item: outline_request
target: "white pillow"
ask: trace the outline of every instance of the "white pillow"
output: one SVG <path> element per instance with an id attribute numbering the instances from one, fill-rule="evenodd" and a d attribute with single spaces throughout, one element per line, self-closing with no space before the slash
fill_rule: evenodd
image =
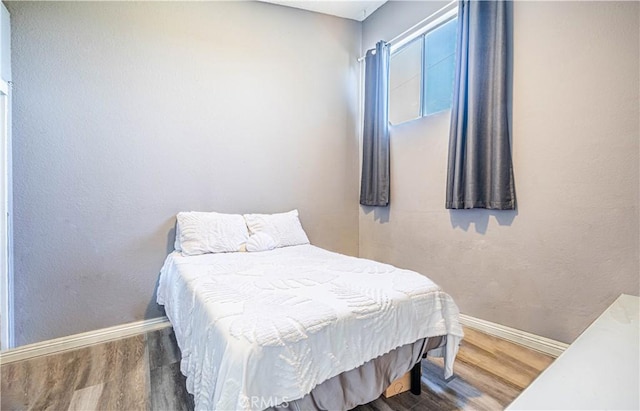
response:
<path id="1" fill-rule="evenodd" d="M 278 242 L 270 235 L 265 232 L 259 232 L 250 236 L 246 243 L 246 251 L 251 252 L 267 251 L 274 249 L 278 247 Z"/>
<path id="2" fill-rule="evenodd" d="M 238 214 L 223 214 L 212 212 L 180 212 L 177 216 L 178 226 L 176 230 L 179 240 L 182 253 L 188 256 L 208 253 L 231 252 L 235 252 L 241 249 L 248 238 L 248 231 L 243 217 Z"/>
<path id="3" fill-rule="evenodd" d="M 282 247 L 305 244 L 309 244 L 309 240 L 300 223 L 297 210 L 293 210 L 289 212 L 276 214 L 245 214 L 244 218 L 251 234 L 264 233 L 268 234 L 276 243 L 278 247 Z"/>

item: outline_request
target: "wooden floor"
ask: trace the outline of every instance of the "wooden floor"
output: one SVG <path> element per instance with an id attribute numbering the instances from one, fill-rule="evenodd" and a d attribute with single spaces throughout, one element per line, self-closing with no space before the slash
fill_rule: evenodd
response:
<path id="1" fill-rule="evenodd" d="M 423 375 L 421 396 L 416 396 L 408 392 L 387 399 L 381 397 L 369 404 L 357 407 L 357 411 L 426 410 L 502 410 L 550 364 L 555 358 L 465 327 L 465 337 L 461 344 L 454 368 L 454 377 L 447 382 L 443 378 L 443 359 L 430 358 L 422 363 Z"/>
<path id="2" fill-rule="evenodd" d="M 1 390 L 0 409 L 5 410 L 193 410 L 193 399 L 186 391 L 184 378 L 178 369 L 180 356 L 171 327 L 152 332 L 63 353 L 5 364 L 0 369 Z M 388 399 L 382 397 L 368 404 L 357 407 L 358 411 L 381 410 L 456 410 L 460 409 L 491 410 L 503 409 L 543 370 L 553 361 L 550 357 L 470 329 L 465 329 L 465 336 L 454 367 L 455 376 L 448 381 L 443 380 L 442 361 L 438 359 L 423 361 L 423 392 L 419 397 L 407 392 Z"/>

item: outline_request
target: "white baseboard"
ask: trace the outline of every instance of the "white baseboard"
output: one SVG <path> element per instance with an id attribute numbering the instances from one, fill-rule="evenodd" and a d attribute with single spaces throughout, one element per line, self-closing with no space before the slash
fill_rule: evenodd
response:
<path id="1" fill-rule="evenodd" d="M 0 352 L 0 365 L 39 356 L 52 354 L 118 339 L 163 328 L 171 325 L 166 317 L 158 317 L 160 318 L 149 319 L 87 332 L 27 345 Z"/>
<path id="2" fill-rule="evenodd" d="M 0 352 L 0 364 L 5 364 L 34 357 L 56 353 L 123 338 L 138 334 L 163 328 L 171 325 L 166 317 L 160 317 L 87 332 L 28 345 L 5 351 Z M 461 314 L 460 321 L 463 325 L 506 340 L 510 341 L 555 357 L 559 356 L 568 346 L 567 344 L 502 325 Z"/>
<path id="3" fill-rule="evenodd" d="M 468 327 L 481 331 L 485 333 L 526 347 L 552 356 L 557 357 L 568 348 L 569 344 L 564 343 L 499 324 L 475 318 L 464 314 L 460 314 L 460 323 Z"/>

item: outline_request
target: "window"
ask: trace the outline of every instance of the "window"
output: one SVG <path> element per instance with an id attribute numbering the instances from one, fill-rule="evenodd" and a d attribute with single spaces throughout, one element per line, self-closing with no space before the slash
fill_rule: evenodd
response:
<path id="1" fill-rule="evenodd" d="M 457 36 L 457 18 L 454 17 L 417 38 L 391 54 L 390 63 L 389 96 L 389 119 L 392 124 L 397 124 L 446 110 L 451 107 L 454 80 L 455 52 Z"/>

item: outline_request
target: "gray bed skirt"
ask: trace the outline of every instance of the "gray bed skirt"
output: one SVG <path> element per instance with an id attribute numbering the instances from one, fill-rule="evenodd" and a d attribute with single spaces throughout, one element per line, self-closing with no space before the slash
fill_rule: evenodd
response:
<path id="1" fill-rule="evenodd" d="M 408 372 L 431 350 L 446 344 L 446 336 L 439 336 L 416 341 L 415 343 L 402 346 L 367 362 L 358 368 L 344 372 L 319 384 L 308 394 L 303 398 L 274 407 L 270 407 L 266 411 L 290 411 L 349 410 L 359 405 L 368 403 L 378 398 L 389 386 L 391 382 Z"/>

